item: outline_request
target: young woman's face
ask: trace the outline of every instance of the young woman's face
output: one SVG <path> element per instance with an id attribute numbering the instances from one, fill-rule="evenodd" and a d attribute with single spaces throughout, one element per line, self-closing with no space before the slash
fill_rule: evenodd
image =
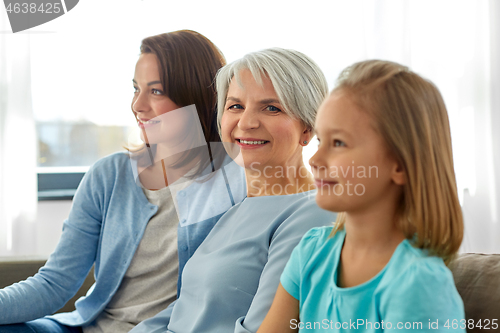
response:
<path id="1" fill-rule="evenodd" d="M 344 212 L 358 211 L 374 207 L 388 197 L 383 195 L 393 186 L 399 186 L 400 179 L 399 174 L 395 173 L 398 169 L 398 164 L 389 152 L 382 137 L 375 129 L 375 123 L 371 116 L 356 105 L 348 94 L 339 91 L 327 98 L 320 107 L 316 120 L 316 134 L 320 142 L 316 153 L 310 160 L 318 191 L 316 201 L 320 207 L 331 211 Z"/>
<path id="2" fill-rule="evenodd" d="M 292 118 L 283 111 L 284 109 L 280 102 L 270 79 L 263 75 L 263 86 L 257 83 L 250 71 L 245 69 L 240 72 L 241 86 L 235 78 L 230 82 L 221 123 L 222 140 L 225 144 L 230 143 L 236 144 L 240 149 L 240 153 L 235 160 L 244 167 L 261 170 L 267 166 L 285 166 L 297 159 L 302 158 L 302 150 L 300 144 L 305 127 L 300 121 Z M 231 152 L 228 153 L 235 158 Z"/>
<path id="3" fill-rule="evenodd" d="M 156 55 L 149 53 L 145 53 L 140 56 L 136 66 L 133 82 L 134 86 L 134 96 L 132 102 L 132 109 L 136 118 L 138 125 L 141 130 L 141 138 L 144 142 L 153 144 L 178 140 L 186 135 L 182 134 L 186 129 L 188 118 L 181 112 L 169 113 L 180 108 L 168 97 L 164 93 L 160 78 L 159 69 Z"/>

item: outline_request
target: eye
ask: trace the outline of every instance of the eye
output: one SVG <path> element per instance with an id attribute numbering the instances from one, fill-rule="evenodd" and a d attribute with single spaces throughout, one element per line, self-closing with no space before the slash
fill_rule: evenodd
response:
<path id="1" fill-rule="evenodd" d="M 235 104 L 230 106 L 226 109 L 230 110 L 239 109 L 243 109 L 243 107 L 239 104 Z"/>
<path id="2" fill-rule="evenodd" d="M 163 95 L 163 91 L 162 91 L 158 89 L 154 89 L 154 88 L 151 90 L 152 94 L 157 95 Z"/>
<path id="3" fill-rule="evenodd" d="M 333 143 L 334 147 L 345 147 L 346 145 L 343 141 L 335 139 L 334 141 L 333 139 Z"/>
<path id="4" fill-rule="evenodd" d="M 137 93 L 139 91 L 138 87 L 134 86 L 133 89 L 134 89 L 134 93 Z"/>
<path id="5" fill-rule="evenodd" d="M 266 107 L 266 110 L 271 112 L 276 113 L 281 112 L 282 110 L 272 105 L 270 105 Z"/>

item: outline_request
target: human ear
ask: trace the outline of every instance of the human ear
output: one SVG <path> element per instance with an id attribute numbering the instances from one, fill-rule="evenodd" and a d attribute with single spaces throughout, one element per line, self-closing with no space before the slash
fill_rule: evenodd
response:
<path id="1" fill-rule="evenodd" d="M 404 185 L 406 182 L 406 174 L 403 167 L 400 163 L 395 161 L 394 164 L 392 171 L 392 179 L 395 184 L 400 185 Z"/>
<path id="2" fill-rule="evenodd" d="M 314 135 L 314 134 L 311 128 L 307 127 L 305 127 L 301 135 L 301 138 L 300 143 L 302 146 L 306 146 L 311 140 Z"/>

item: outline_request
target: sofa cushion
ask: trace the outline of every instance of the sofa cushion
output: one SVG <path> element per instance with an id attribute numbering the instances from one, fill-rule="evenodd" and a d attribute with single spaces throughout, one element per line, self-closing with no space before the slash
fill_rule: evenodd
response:
<path id="1" fill-rule="evenodd" d="M 500 331 L 500 254 L 488 254 L 466 253 L 458 256 L 449 266 L 453 274 L 457 289 L 463 300 L 465 308 L 465 312 L 468 325 L 473 323 L 474 328 L 468 326 L 467 332 L 484 332 L 485 328 L 489 331 Z M 498 326 L 493 324 L 493 319 L 495 319 Z"/>

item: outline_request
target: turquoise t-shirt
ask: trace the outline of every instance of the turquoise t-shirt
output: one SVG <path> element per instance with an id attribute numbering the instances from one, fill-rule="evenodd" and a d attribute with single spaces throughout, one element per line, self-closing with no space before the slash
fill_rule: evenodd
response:
<path id="1" fill-rule="evenodd" d="M 308 231 L 294 250 L 281 276 L 281 283 L 290 295 L 300 301 L 300 322 L 293 319 L 290 323 L 291 328 L 299 328 L 299 332 L 323 332 L 354 331 L 373 332 L 392 331 L 445 332 L 465 332 L 465 318 L 463 302 L 458 293 L 450 270 L 446 266 L 441 258 L 428 255 L 425 251 L 412 247 L 407 239 L 399 244 L 388 263 L 375 277 L 355 287 L 340 288 L 336 285 L 339 260 L 346 232 L 342 229 L 333 237 L 329 237 L 333 227 L 319 227 Z"/>

